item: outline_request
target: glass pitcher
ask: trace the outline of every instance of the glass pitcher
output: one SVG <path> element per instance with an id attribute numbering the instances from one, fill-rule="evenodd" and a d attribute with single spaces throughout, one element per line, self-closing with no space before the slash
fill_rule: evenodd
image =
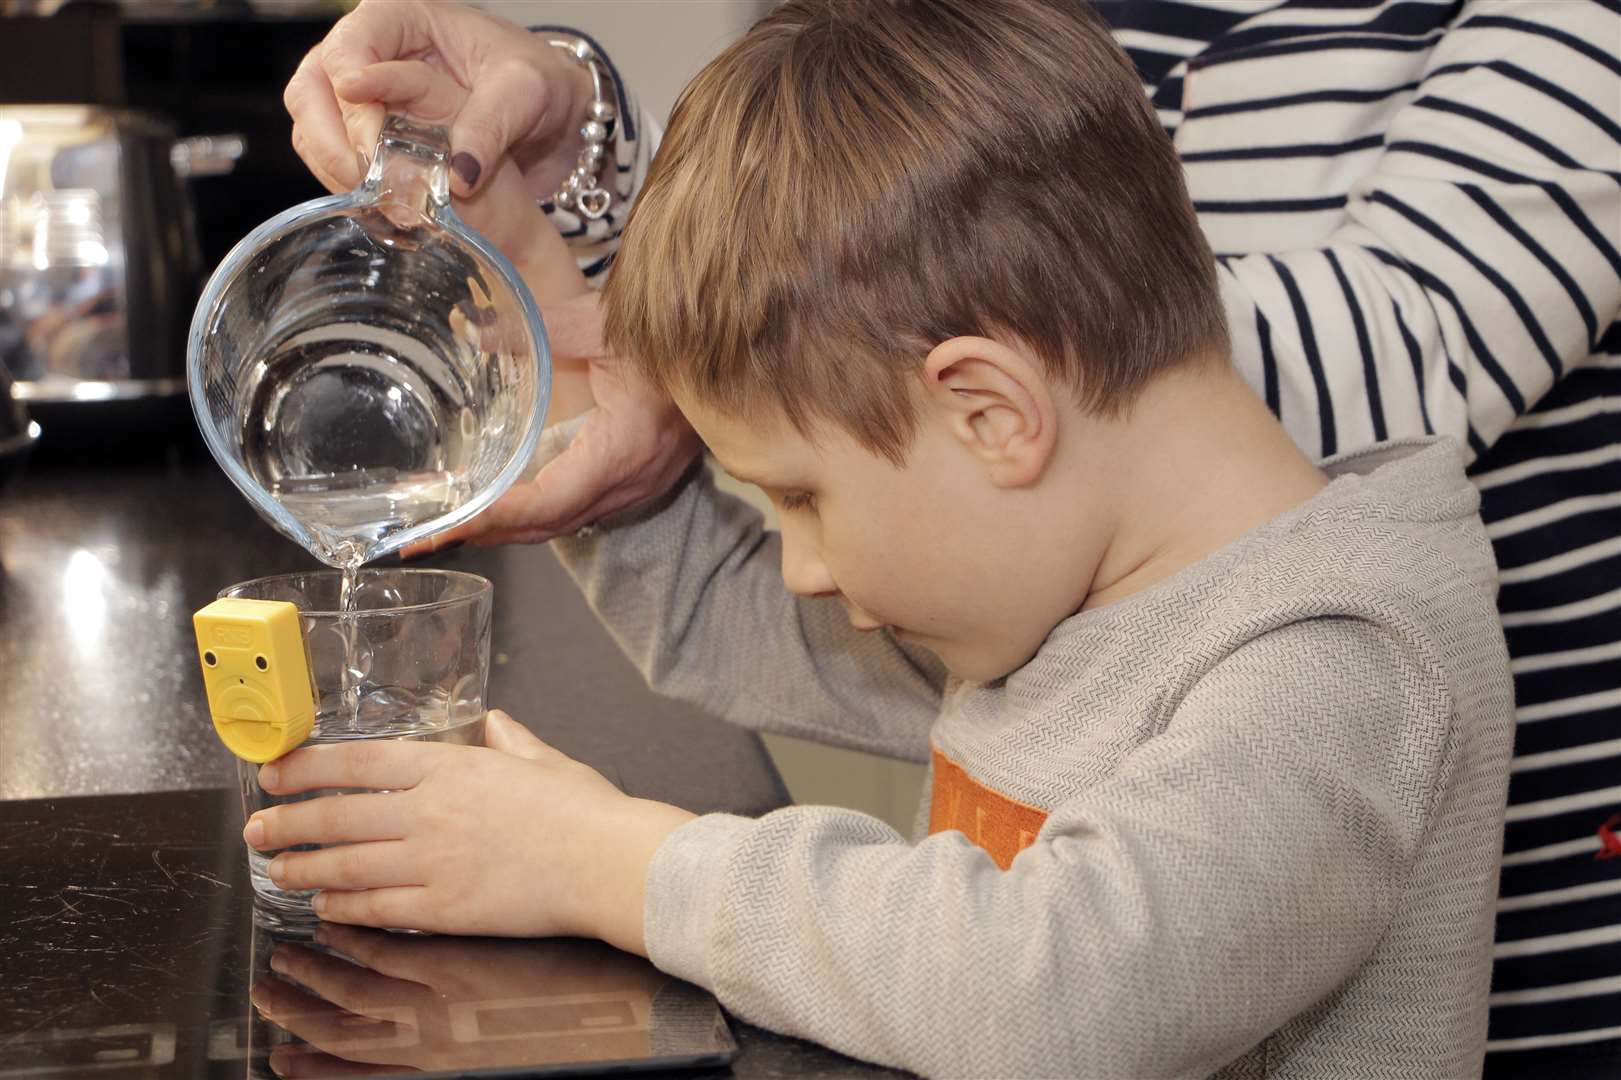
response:
<path id="1" fill-rule="evenodd" d="M 213 274 L 196 309 L 188 342 L 188 376 L 192 405 L 207 444 L 230 478 L 277 529 L 333 567 L 357 566 L 475 516 L 516 479 L 533 453 L 548 404 L 551 360 L 538 308 L 510 261 L 458 218 L 448 199 L 448 131 L 391 115 L 385 121 L 368 174 L 354 192 L 305 202 L 266 222 L 237 244 Z"/>

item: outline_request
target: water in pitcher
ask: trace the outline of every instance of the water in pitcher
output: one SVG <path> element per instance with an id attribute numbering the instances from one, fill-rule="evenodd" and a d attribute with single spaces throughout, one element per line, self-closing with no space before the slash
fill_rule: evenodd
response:
<path id="1" fill-rule="evenodd" d="M 398 330 L 350 321 L 296 334 L 274 347 L 255 373 L 242 422 L 242 458 L 251 476 L 307 528 L 313 540 L 312 554 L 340 570 L 368 561 L 390 534 L 453 512 L 472 497 L 474 465 L 492 452 L 492 441 L 502 437 L 501 425 L 480 417 L 477 405 L 482 389 L 463 376 L 479 366 L 446 355 Z M 446 341 L 437 348 L 454 349 L 466 344 Z"/>
<path id="2" fill-rule="evenodd" d="M 352 616 L 358 570 L 391 534 L 454 511 L 471 497 L 470 466 L 485 451 L 486 427 L 470 407 L 480 390 L 460 375 L 473 366 L 449 353 L 460 346 L 450 341 L 427 343 L 393 328 L 352 321 L 325 325 L 294 334 L 273 348 L 256 371 L 243 422 L 243 460 L 252 476 L 308 530 L 313 555 L 344 572 L 338 610 Z M 353 618 L 345 618 L 338 626 L 345 639 L 339 714 L 332 723 L 353 735 L 373 733 L 360 717 L 360 694 L 367 675 Z"/>

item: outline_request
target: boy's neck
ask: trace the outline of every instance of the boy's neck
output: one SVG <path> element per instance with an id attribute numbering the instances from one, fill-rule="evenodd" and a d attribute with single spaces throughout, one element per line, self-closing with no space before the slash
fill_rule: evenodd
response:
<path id="1" fill-rule="evenodd" d="M 1116 527 L 1093 577 L 1081 609 L 1104 606 L 1157 583 L 1311 498 L 1327 483 L 1326 478 L 1295 445 L 1270 411 L 1224 359 L 1169 372 L 1146 387 L 1124 418 L 1107 423 L 1105 437 L 1116 472 Z"/>

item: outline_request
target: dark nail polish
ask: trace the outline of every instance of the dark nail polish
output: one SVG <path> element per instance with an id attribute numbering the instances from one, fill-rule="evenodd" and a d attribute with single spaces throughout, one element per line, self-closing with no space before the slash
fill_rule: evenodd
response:
<path id="1" fill-rule="evenodd" d="M 481 173 L 481 167 L 477 160 L 468 152 L 458 152 L 451 158 L 451 165 L 469 187 L 476 184 Z"/>

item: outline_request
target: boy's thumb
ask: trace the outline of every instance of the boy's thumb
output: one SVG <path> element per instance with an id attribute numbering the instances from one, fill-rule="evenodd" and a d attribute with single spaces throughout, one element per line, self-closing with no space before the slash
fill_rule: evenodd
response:
<path id="1" fill-rule="evenodd" d="M 484 739 L 486 747 L 531 760 L 542 760 L 553 757 L 561 757 L 560 752 L 551 747 L 501 710 L 492 710 L 487 713 Z"/>

